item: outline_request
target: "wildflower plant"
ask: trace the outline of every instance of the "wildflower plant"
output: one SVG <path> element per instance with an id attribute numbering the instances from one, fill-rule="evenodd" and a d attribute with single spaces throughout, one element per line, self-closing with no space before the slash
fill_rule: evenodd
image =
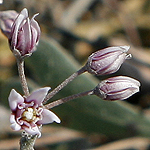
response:
<path id="1" fill-rule="evenodd" d="M 50 109 L 64 103 L 77 98 L 89 95 L 95 95 L 99 97 L 104 100 L 114 101 L 115 100 L 123 100 L 131 96 L 139 91 L 140 82 L 136 80 L 129 77 L 123 76 L 119 76 L 106 79 L 102 81 L 94 88 L 88 91 L 84 91 L 49 103 L 49 100 L 55 95 L 63 88 L 77 77 L 82 74 L 86 72 L 96 75 L 102 75 L 111 74 L 117 71 L 125 60 L 128 58 L 131 58 L 131 54 L 126 54 L 130 47 L 128 46 L 117 46 L 105 48 L 94 53 L 90 55 L 86 63 L 83 67 L 66 79 L 52 91 L 50 87 L 43 87 L 38 89 L 34 91 L 30 94 L 24 71 L 24 62 L 26 57 L 31 57 L 32 53 L 36 51 L 36 46 L 38 45 L 41 33 L 39 25 L 35 19 L 37 15 L 35 15 L 29 20 L 27 8 L 24 8 L 20 14 L 13 11 L 1 12 L 0 13 L 1 24 L 0 25 L 2 31 L 8 39 L 10 48 L 16 59 L 17 63 L 20 80 L 24 94 L 22 97 L 15 89 L 12 89 L 8 98 L 10 108 L 12 112 L 10 118 L 11 128 L 16 131 L 23 130 L 22 137 L 20 141 L 20 149 L 33 149 L 35 139 L 41 137 L 41 129 L 43 124 L 47 124 L 53 122 L 60 123 L 60 120 Z"/>

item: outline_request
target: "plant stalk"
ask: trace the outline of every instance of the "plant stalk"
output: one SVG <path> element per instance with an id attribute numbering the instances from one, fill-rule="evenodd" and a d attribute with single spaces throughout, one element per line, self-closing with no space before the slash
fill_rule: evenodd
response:
<path id="1" fill-rule="evenodd" d="M 52 91 L 49 93 L 48 93 L 43 102 L 44 103 L 45 103 L 55 95 L 63 88 L 70 82 L 72 81 L 78 76 L 85 72 L 86 72 L 86 67 L 85 66 L 81 68 L 81 69 L 74 73 L 65 80 Z"/>
<path id="2" fill-rule="evenodd" d="M 54 107 L 58 106 L 71 100 L 81 97 L 89 95 L 93 95 L 93 90 L 89 90 L 91 91 L 88 91 L 76 94 L 63 98 L 50 103 L 44 106 L 46 109 L 50 109 Z"/>
<path id="3" fill-rule="evenodd" d="M 24 94 L 26 97 L 29 96 L 29 91 L 26 79 L 24 71 L 24 59 L 17 59 L 18 70 L 19 76 L 21 83 Z"/>
<path id="4" fill-rule="evenodd" d="M 20 140 L 20 150 L 34 150 L 34 146 L 37 136 L 38 135 L 33 135 L 33 136 L 26 133 L 27 132 L 22 132 L 22 136 Z"/>

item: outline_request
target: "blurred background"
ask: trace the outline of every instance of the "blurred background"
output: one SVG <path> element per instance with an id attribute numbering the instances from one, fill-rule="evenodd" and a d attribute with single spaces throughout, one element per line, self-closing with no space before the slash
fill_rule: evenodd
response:
<path id="1" fill-rule="evenodd" d="M 122 66 L 119 71 L 114 74 L 103 76 L 92 76 L 86 73 L 77 78 L 54 97 L 51 101 L 67 96 L 92 89 L 102 80 L 111 76 L 122 75 L 133 77 L 141 82 L 141 87 L 140 92 L 124 101 L 118 102 L 106 102 L 94 96 L 87 96 L 67 103 L 52 109 L 61 119 L 61 124 L 52 124 L 43 126 L 42 137 L 36 141 L 35 148 L 38 150 L 42 149 L 46 150 L 50 149 L 55 150 L 78 150 L 82 149 L 105 150 L 127 149 L 142 150 L 150 150 L 150 75 L 150 0 L 10 0 L 12 1 L 4 0 L 4 2 L 0 7 L 0 11 L 15 10 L 19 13 L 25 7 L 28 9 L 30 18 L 36 13 L 40 13 L 36 18 L 41 28 L 41 39 L 36 52 L 33 53 L 32 57 L 26 59 L 25 64 L 25 71 L 29 86 L 31 91 L 37 88 L 50 85 L 53 89 L 73 73 L 80 69 L 85 63 L 90 54 L 100 49 L 110 46 L 130 45 L 129 53 L 132 53 L 132 59 L 126 61 Z M 7 99 L 11 89 L 15 88 L 18 92 L 23 93 L 19 82 L 17 70 L 16 61 L 9 48 L 7 39 L 0 31 L 0 122 L 0 149 L 19 149 L 19 144 L 20 132 L 13 132 L 10 128 L 9 117 L 10 113 Z"/>

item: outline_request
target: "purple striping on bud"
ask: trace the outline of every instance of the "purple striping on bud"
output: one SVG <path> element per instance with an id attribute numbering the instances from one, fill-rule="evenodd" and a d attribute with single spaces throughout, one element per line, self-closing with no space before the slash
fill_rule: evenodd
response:
<path id="1" fill-rule="evenodd" d="M 18 16 L 14 22 L 13 26 L 12 27 L 9 39 L 10 47 L 13 53 L 18 56 L 18 51 L 19 53 L 19 55 L 25 57 L 23 56 L 30 55 L 36 50 L 36 47 L 39 41 L 40 35 L 40 28 L 38 24 L 34 19 L 38 14 L 36 14 L 32 17 L 31 21 L 28 16 L 28 12 L 26 8 L 24 8 Z"/>
<path id="2" fill-rule="evenodd" d="M 94 91 L 93 95 L 94 94 L 105 100 L 112 100 L 110 101 L 117 100 L 123 100 L 128 98 L 134 94 L 138 92 L 139 92 L 140 82 L 132 78 L 124 76 L 118 76 L 116 77 L 112 77 L 105 80 L 104 80 L 98 84 L 94 90 Z"/>
<path id="3" fill-rule="evenodd" d="M 131 57 L 131 54 L 129 54 L 127 55 L 126 53 L 129 49 L 131 47 L 127 46 L 118 46 L 114 47 L 109 47 L 98 51 L 90 55 L 87 62 L 86 67 L 87 71 L 92 74 L 101 75 L 110 74 L 116 72 L 120 67 L 125 60 L 126 59 Z"/>
<path id="4" fill-rule="evenodd" d="M 15 11 L 13 10 L 9 10 L 7 11 L 0 11 L 0 27 L 4 35 L 7 36 L 7 39 L 10 35 L 12 26 L 15 20 L 18 15 L 19 14 Z"/>

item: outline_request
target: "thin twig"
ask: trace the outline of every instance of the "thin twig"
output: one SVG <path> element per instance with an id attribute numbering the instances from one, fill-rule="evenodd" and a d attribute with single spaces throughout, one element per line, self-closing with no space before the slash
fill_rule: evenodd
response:
<path id="1" fill-rule="evenodd" d="M 58 106 L 71 100 L 81 97 L 89 95 L 92 95 L 93 94 L 93 90 L 89 90 L 91 91 L 88 91 L 76 94 L 63 98 L 50 103 L 44 106 L 46 109 L 50 109 L 54 107 Z"/>
<path id="2" fill-rule="evenodd" d="M 48 94 L 45 98 L 43 102 L 44 103 L 48 101 L 50 99 L 56 94 L 70 82 L 76 78 L 76 77 L 85 72 L 86 72 L 86 67 L 85 66 L 83 67 L 78 71 L 74 73 L 59 85 L 52 91 L 49 93 Z"/>
<path id="3" fill-rule="evenodd" d="M 24 94 L 26 97 L 29 96 L 29 90 L 27 84 L 27 83 L 24 72 L 24 59 L 17 59 L 18 71 L 21 83 Z"/>

